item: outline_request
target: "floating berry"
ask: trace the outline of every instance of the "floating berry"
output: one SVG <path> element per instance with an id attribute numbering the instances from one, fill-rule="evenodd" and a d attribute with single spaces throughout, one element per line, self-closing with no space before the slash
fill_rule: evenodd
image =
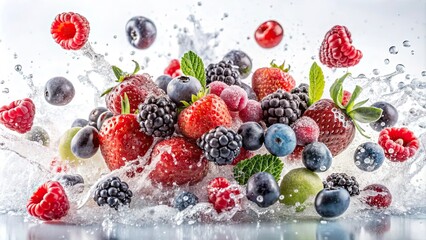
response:
<path id="1" fill-rule="evenodd" d="M 244 52 L 240 50 L 232 50 L 224 56 L 223 60 L 227 61 L 231 61 L 235 64 L 234 65 L 238 66 L 238 70 L 240 74 L 240 77 L 243 79 L 248 77 L 251 71 L 252 67 L 252 62 L 248 55 Z"/>
<path id="2" fill-rule="evenodd" d="M 13 102 L 8 105 L 2 106 L 0 109 L 0 123 L 9 129 L 15 131 L 19 133 L 24 133 L 29 132 L 33 124 L 33 121 L 35 113 L 35 106 L 31 99 L 26 98 L 21 100 L 17 100 Z"/>
<path id="3" fill-rule="evenodd" d="M 134 47 L 138 49 L 146 49 L 150 47 L 154 42 L 156 38 L 157 32 L 156 27 L 153 22 L 149 19 L 141 16 L 137 16 L 132 18 L 127 22 L 126 27 L 126 31 L 129 43 Z"/>
<path id="4" fill-rule="evenodd" d="M 69 208 L 69 202 L 64 190 L 62 186 L 59 182 L 53 181 L 48 181 L 38 188 L 33 194 L 29 200 L 27 204 L 27 209 L 30 215 L 46 221 L 55 220 L 59 219 L 67 215 Z"/>
<path id="5" fill-rule="evenodd" d="M 399 115 L 397 109 L 392 105 L 386 102 L 376 102 L 371 106 L 379 108 L 383 110 L 381 116 L 377 121 L 370 123 L 371 128 L 375 130 L 376 131 L 380 131 L 388 127 L 392 127 L 397 123 Z"/>
<path id="6" fill-rule="evenodd" d="M 44 96 L 46 101 L 50 104 L 57 106 L 62 106 L 66 105 L 71 102 L 75 95 L 75 90 L 73 84 L 67 79 L 63 77 L 54 77 L 46 82 L 44 90 Z"/>
<path id="7" fill-rule="evenodd" d="M 89 23 L 85 17 L 77 13 L 70 12 L 68 13 L 62 13 L 57 15 L 51 27 L 51 33 L 55 41 L 63 48 L 67 50 L 78 50 L 82 48 L 87 41 L 89 36 L 90 30 Z"/>
<path id="8" fill-rule="evenodd" d="M 327 32 L 321 45 L 319 55 L 321 63 L 331 68 L 336 68 L 349 67 L 357 65 L 363 56 L 361 51 L 356 49 L 352 44 L 351 34 L 347 28 L 344 26 L 335 25 L 332 29 Z"/>
<path id="9" fill-rule="evenodd" d="M 392 196 L 388 188 L 383 185 L 379 184 L 373 184 L 368 186 L 363 189 L 365 196 L 362 200 L 367 204 L 373 207 L 381 208 L 385 208 L 389 207 L 392 201 Z"/>
<path id="10" fill-rule="evenodd" d="M 266 48 L 272 48 L 276 46 L 280 43 L 283 38 L 284 34 L 284 31 L 282 27 L 277 21 L 271 20 L 263 23 L 259 26 L 255 32 L 254 36 L 256 41 L 261 47 Z"/>
<path id="11" fill-rule="evenodd" d="M 356 166 L 360 169 L 364 171 L 371 172 L 376 170 L 382 165 L 385 158 L 384 152 L 382 147 L 379 144 L 370 142 L 368 142 L 361 144 L 356 150 L 354 156 L 354 161 Z"/>
<path id="12" fill-rule="evenodd" d="M 164 74 L 169 76 L 173 78 L 183 75 L 182 74 L 180 67 L 180 63 L 178 59 L 172 59 L 169 64 L 164 71 Z"/>
<path id="13" fill-rule="evenodd" d="M 386 158 L 387 158 L 391 161 L 396 162 L 403 162 L 412 157 L 413 157 L 419 148 L 419 141 L 415 136 L 413 132 L 406 128 L 386 128 L 381 131 L 379 137 L 378 142 L 380 146 L 384 149 Z"/>
<path id="14" fill-rule="evenodd" d="M 306 116 L 304 116 L 299 119 L 292 125 L 292 129 L 293 129 L 296 135 L 297 143 L 297 145 L 303 146 L 313 142 L 317 141 L 319 136 L 320 131 L 318 126 L 316 122 L 311 118 Z"/>

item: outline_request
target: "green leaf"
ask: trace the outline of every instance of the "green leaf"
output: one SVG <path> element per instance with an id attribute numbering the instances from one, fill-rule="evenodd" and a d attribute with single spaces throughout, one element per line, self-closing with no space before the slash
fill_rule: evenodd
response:
<path id="1" fill-rule="evenodd" d="M 348 113 L 349 112 L 352 110 L 355 103 L 355 101 L 358 97 L 362 91 L 363 89 L 359 86 L 357 85 L 354 91 L 351 96 L 350 101 L 349 99 L 348 103 L 346 107 Z"/>
<path id="2" fill-rule="evenodd" d="M 102 93 L 100 97 L 102 97 L 111 92 L 114 87 L 111 87 L 109 88 Z"/>
<path id="3" fill-rule="evenodd" d="M 130 106 L 129 99 L 126 92 L 125 94 L 124 92 L 124 98 L 122 98 L 121 105 L 121 113 L 124 114 L 129 114 L 130 112 Z"/>
<path id="4" fill-rule="evenodd" d="M 364 100 L 360 102 L 355 104 L 352 108 L 353 109 L 359 108 L 360 107 L 365 104 L 365 103 L 369 101 L 369 99 L 365 99 L 367 100 Z"/>
<path id="5" fill-rule="evenodd" d="M 183 73 L 184 74 L 188 76 L 192 76 L 199 80 L 204 90 L 206 87 L 206 75 L 203 62 L 201 58 L 198 55 L 191 51 L 190 51 L 186 53 L 185 53 L 181 60 L 181 69 Z"/>
<path id="6" fill-rule="evenodd" d="M 340 78 L 336 80 L 330 88 L 330 95 L 334 102 L 339 108 L 344 109 L 346 108 L 342 105 L 343 93 L 343 82 L 350 73 L 347 73 Z"/>
<path id="7" fill-rule="evenodd" d="M 139 63 L 134 60 L 132 60 L 135 64 L 135 68 L 132 74 L 134 75 L 135 74 L 140 70 L 140 66 Z"/>
<path id="8" fill-rule="evenodd" d="M 249 159 L 240 162 L 233 168 L 234 177 L 237 182 L 242 185 L 246 184 L 249 178 L 254 174 L 260 172 L 267 172 L 274 176 L 275 180 L 278 182 L 284 165 L 282 161 L 277 157 L 270 154 L 266 154 L 262 155 L 256 155 Z"/>
<path id="9" fill-rule="evenodd" d="M 356 128 L 360 133 L 361 135 L 369 139 L 370 139 L 370 136 L 369 136 L 365 134 L 365 130 L 360 126 L 359 125 L 359 124 L 354 121 L 353 122 Z"/>
<path id="10" fill-rule="evenodd" d="M 314 62 L 311 67 L 310 69 L 309 78 L 310 82 L 309 89 L 308 95 L 309 93 L 309 105 L 311 105 L 317 101 L 320 100 L 323 94 L 324 89 L 325 85 L 324 75 L 322 69 L 318 66 L 316 62 Z"/>
<path id="11" fill-rule="evenodd" d="M 119 79 L 122 77 L 123 77 L 124 73 L 121 69 L 115 66 L 112 66 L 112 71 L 113 69 L 114 74 L 118 80 Z"/>
<path id="12" fill-rule="evenodd" d="M 379 108 L 371 107 L 360 107 L 348 112 L 348 115 L 354 120 L 363 123 L 369 123 L 377 121 L 381 116 L 383 110 Z"/>

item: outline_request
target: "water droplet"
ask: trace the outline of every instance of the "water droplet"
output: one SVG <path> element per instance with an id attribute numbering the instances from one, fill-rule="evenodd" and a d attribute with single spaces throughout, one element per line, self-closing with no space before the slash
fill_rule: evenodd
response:
<path id="1" fill-rule="evenodd" d="M 408 80 L 412 77 L 411 76 L 410 74 L 406 74 L 405 78 Z"/>
<path id="2" fill-rule="evenodd" d="M 326 166 L 321 166 L 320 169 L 322 171 L 326 171 Z"/>
<path id="3" fill-rule="evenodd" d="M 369 158 L 365 158 L 364 161 L 364 163 L 369 164 L 371 163 L 371 159 Z"/>
<path id="4" fill-rule="evenodd" d="M 389 154 L 393 154 L 394 153 L 394 149 L 393 148 L 390 148 L 389 150 L 388 148 L 388 152 Z"/>
<path id="5" fill-rule="evenodd" d="M 113 38 L 116 39 L 117 39 L 117 35 L 114 35 Z"/>
<path id="6" fill-rule="evenodd" d="M 415 51 L 413 50 L 411 50 L 411 55 L 414 55 Z"/>
<path id="7" fill-rule="evenodd" d="M 320 223 L 323 224 L 327 224 L 327 221 L 323 220 L 321 220 Z"/>
<path id="8" fill-rule="evenodd" d="M 384 59 L 384 63 L 387 64 L 391 63 L 390 62 L 390 60 L 388 59 Z"/>
<path id="9" fill-rule="evenodd" d="M 316 56 L 311 56 L 311 59 L 314 60 L 316 59 Z"/>
<path id="10" fill-rule="evenodd" d="M 119 57 L 119 61 L 122 62 L 123 61 L 123 57 Z"/>
<path id="11" fill-rule="evenodd" d="M 392 54 L 397 54 L 398 53 L 398 49 L 394 46 L 392 46 L 389 48 L 389 52 Z"/>
<path id="12" fill-rule="evenodd" d="M 262 201 L 263 203 L 263 197 L 261 196 L 257 196 L 256 201 L 261 203 Z"/>
<path id="13" fill-rule="evenodd" d="M 365 150 L 366 149 L 362 148 L 361 147 L 360 152 L 364 153 L 362 152 L 365 152 Z"/>
<path id="14" fill-rule="evenodd" d="M 2 80 L 1 79 L 0 84 L 4 84 L 5 82 L 6 81 Z"/>
<path id="15" fill-rule="evenodd" d="M 280 195 L 279 198 L 279 200 L 283 200 L 284 199 L 284 195 Z"/>
<path id="16" fill-rule="evenodd" d="M 131 55 L 135 55 L 135 51 L 131 51 L 130 54 Z"/>
<path id="17" fill-rule="evenodd" d="M 226 18 L 229 16 L 228 13 L 224 13 L 223 17 Z"/>
<path id="18" fill-rule="evenodd" d="M 295 205 L 297 207 L 299 207 L 301 205 L 300 202 L 296 202 Z"/>
<path id="19" fill-rule="evenodd" d="M 381 122 L 380 124 L 383 128 L 386 124 L 385 122 Z"/>
<path id="20" fill-rule="evenodd" d="M 380 74 L 380 70 L 378 69 L 373 69 L 373 74 L 375 75 L 379 75 Z"/>
<path id="21" fill-rule="evenodd" d="M 422 76 L 426 76 L 426 71 L 422 71 L 421 74 Z"/>
<path id="22" fill-rule="evenodd" d="M 294 192 L 297 193 L 298 193 L 299 190 L 298 189 L 294 189 Z"/>
<path id="23" fill-rule="evenodd" d="M 405 40 L 404 42 L 403 40 L 403 46 L 406 47 L 410 47 L 411 46 L 411 42 L 410 44 L 409 40 Z"/>
<path id="24" fill-rule="evenodd" d="M 198 6 L 202 6 L 202 2 L 198 2 L 197 4 Z"/>
<path id="25" fill-rule="evenodd" d="M 405 66 L 401 64 L 397 64 L 399 65 L 396 65 L 396 68 L 397 72 L 402 73 L 406 72 L 405 71 Z"/>
<path id="26" fill-rule="evenodd" d="M 6 93 L 5 94 L 9 93 L 9 88 L 4 88 L 2 91 L 2 93 Z"/>
<path id="27" fill-rule="evenodd" d="M 15 65 L 15 71 L 20 72 L 22 70 L 22 66 L 18 64 L 19 65 Z"/>
<path id="28" fill-rule="evenodd" d="M 357 78 L 366 78 L 366 75 L 364 74 L 359 74 Z"/>
<path id="29" fill-rule="evenodd" d="M 405 87 L 405 83 L 403 82 L 399 82 L 398 85 L 397 85 L 399 89 L 403 89 Z"/>
<path id="30" fill-rule="evenodd" d="M 188 196 L 184 196 L 183 199 L 184 201 L 188 201 Z"/>
<path id="31" fill-rule="evenodd" d="M 355 161 L 355 165 L 358 166 L 361 164 L 360 161 Z"/>
<path id="32" fill-rule="evenodd" d="M 17 53 L 14 53 L 13 57 L 14 55 L 14 59 L 17 59 L 18 57 Z"/>

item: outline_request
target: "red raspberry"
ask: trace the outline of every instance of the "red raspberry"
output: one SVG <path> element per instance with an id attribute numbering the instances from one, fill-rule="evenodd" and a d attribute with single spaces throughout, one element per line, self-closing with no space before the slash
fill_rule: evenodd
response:
<path id="1" fill-rule="evenodd" d="M 214 178 L 207 186 L 209 202 L 212 203 L 217 212 L 228 211 L 235 207 L 236 204 L 240 202 L 240 198 L 238 197 L 241 193 L 239 189 L 235 186 L 231 185 L 228 180 L 222 177 Z"/>
<path id="2" fill-rule="evenodd" d="M 54 157 L 51 162 L 50 165 L 50 171 L 53 173 L 64 173 L 68 172 L 68 170 L 69 166 L 63 161 L 61 161 L 59 157 Z"/>
<path id="3" fill-rule="evenodd" d="M 345 106 L 347 105 L 351 97 L 351 93 L 348 91 L 344 90 L 343 94 L 342 105 Z"/>
<path id="4" fill-rule="evenodd" d="M 363 190 L 366 194 L 366 195 L 363 200 L 366 203 L 370 206 L 380 208 L 385 208 L 389 207 L 392 201 L 392 196 L 388 188 L 380 184 L 373 184 L 364 188 Z"/>
<path id="5" fill-rule="evenodd" d="M 327 32 L 323 41 L 321 45 L 319 54 L 321 62 L 331 68 L 347 67 L 354 66 L 359 63 L 363 55 L 361 51 L 356 49 L 352 44 L 351 34 L 348 29 L 344 26 L 340 26 L 336 25 L 331 30 Z"/>
<path id="6" fill-rule="evenodd" d="M 55 41 L 63 48 L 67 50 L 78 50 L 82 48 L 87 41 L 89 36 L 90 28 L 89 23 L 85 17 L 76 13 L 71 12 L 67 13 L 62 13 L 57 15 L 51 27 L 51 33 Z"/>
<path id="7" fill-rule="evenodd" d="M 33 125 L 33 121 L 35 113 L 35 106 L 31 99 L 27 98 L 21 100 L 17 100 L 11 103 L 0 108 L 0 123 L 4 125 L 11 130 L 21 133 L 25 133 L 29 131 Z"/>
<path id="8" fill-rule="evenodd" d="M 419 148 L 419 140 L 415 137 L 414 133 L 406 128 L 384 128 L 380 133 L 378 140 L 378 144 L 383 148 L 385 152 L 385 156 L 390 160 L 394 162 L 403 162 L 412 157 L 413 157 Z"/>
<path id="9" fill-rule="evenodd" d="M 36 190 L 29 200 L 27 204 L 27 209 L 30 215 L 46 221 L 59 219 L 67 215 L 69 208 L 69 202 L 64 190 L 60 183 L 56 181 L 48 181 L 45 183 Z"/>
<path id="10" fill-rule="evenodd" d="M 182 75 L 181 69 L 180 68 L 180 64 L 179 60 L 175 59 L 173 59 L 164 71 L 164 74 L 168 75 L 174 78 Z"/>
<path id="11" fill-rule="evenodd" d="M 294 130 L 296 137 L 297 141 L 297 145 L 303 146 L 313 142 L 317 141 L 319 136 L 320 132 L 319 126 L 317 124 L 312 118 L 305 116 L 304 116 L 299 119 L 292 125 L 292 129 Z"/>

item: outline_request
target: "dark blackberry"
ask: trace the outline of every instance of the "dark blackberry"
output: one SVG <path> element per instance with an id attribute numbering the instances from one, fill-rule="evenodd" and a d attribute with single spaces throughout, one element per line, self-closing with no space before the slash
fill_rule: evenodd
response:
<path id="1" fill-rule="evenodd" d="M 298 95 L 301 101 L 299 107 L 299 108 L 301 111 L 302 116 L 303 114 L 309 106 L 308 107 L 309 97 L 309 85 L 304 83 L 302 83 L 297 87 L 293 89 L 292 89 L 291 93 Z"/>
<path id="2" fill-rule="evenodd" d="M 239 155 L 242 144 L 242 136 L 238 134 L 234 131 L 232 129 L 228 129 L 222 126 L 219 126 L 202 135 L 197 141 L 197 145 L 202 149 L 207 160 L 214 162 L 218 165 L 222 165 L 231 164 L 235 158 Z"/>
<path id="3" fill-rule="evenodd" d="M 291 125 L 293 123 L 302 116 L 302 112 L 299 108 L 301 101 L 298 95 L 287 92 L 280 89 L 275 92 L 267 96 L 261 101 L 261 105 L 263 112 L 263 117 L 264 121 L 268 127 L 276 123 L 282 123 L 287 125 Z"/>
<path id="4" fill-rule="evenodd" d="M 94 201 L 100 206 L 107 204 L 112 208 L 118 210 L 119 205 L 126 205 L 130 204 L 133 194 L 131 190 L 129 190 L 127 183 L 123 182 L 117 177 L 113 177 L 99 183 L 98 184 L 96 190 L 94 194 Z"/>
<path id="5" fill-rule="evenodd" d="M 350 176 L 345 173 L 331 173 L 333 174 L 329 175 L 323 183 L 325 189 L 326 188 L 337 187 L 341 187 L 347 190 L 351 196 L 360 195 L 359 184 L 354 176 Z"/>
<path id="6" fill-rule="evenodd" d="M 207 84 L 211 84 L 209 83 L 216 81 L 220 81 L 225 83 L 229 85 L 241 85 L 240 76 L 239 72 L 235 66 L 234 66 L 232 61 L 225 61 L 223 60 L 216 64 L 209 64 L 207 68 L 206 67 Z"/>
<path id="7" fill-rule="evenodd" d="M 180 211 L 182 211 L 188 207 L 192 205 L 192 206 L 196 205 L 199 201 L 198 197 L 194 194 L 190 192 L 183 192 L 177 196 L 174 200 L 174 207 L 178 209 Z"/>
<path id="8" fill-rule="evenodd" d="M 148 135 L 152 135 L 156 137 L 165 137 L 170 136 L 174 133 L 177 116 L 177 107 L 175 103 L 166 96 L 162 96 L 158 97 L 150 96 L 143 103 L 139 105 L 139 112 L 137 116 L 137 120 L 139 123 L 142 131 Z"/>

